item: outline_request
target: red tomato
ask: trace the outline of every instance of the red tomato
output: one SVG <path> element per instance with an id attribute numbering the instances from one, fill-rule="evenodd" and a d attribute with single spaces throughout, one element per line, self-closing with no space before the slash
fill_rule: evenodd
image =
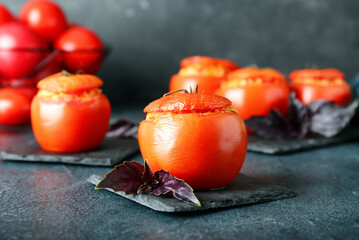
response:
<path id="1" fill-rule="evenodd" d="M 276 109 L 284 116 L 287 114 L 289 106 L 289 89 L 284 76 L 279 72 L 273 69 L 242 68 L 229 73 L 226 81 L 222 83 L 221 87 L 216 93 L 231 100 L 233 104 L 233 108 L 237 110 L 239 115 L 245 120 L 253 116 L 267 116 L 271 109 Z"/>
<path id="2" fill-rule="evenodd" d="M 2 88 L 0 91 L 0 124 L 5 125 L 19 125 L 24 124 L 29 122 L 30 118 L 30 106 L 31 100 L 22 90 L 15 88 Z"/>
<path id="3" fill-rule="evenodd" d="M 52 59 L 40 69 L 27 77 L 26 78 L 14 79 L 2 78 L 0 75 L 0 84 L 4 86 L 17 87 L 24 87 L 35 88 L 36 90 L 36 86 L 37 82 L 46 77 L 55 73 L 61 72 L 62 68 L 60 67 L 61 65 L 58 58 L 56 56 Z"/>
<path id="4" fill-rule="evenodd" d="M 2 4 L 0 2 L 0 25 L 2 25 L 6 23 L 14 20 L 14 18 L 7 8 Z"/>
<path id="5" fill-rule="evenodd" d="M 321 100 L 332 101 L 339 105 L 343 105 L 350 102 L 352 98 L 350 87 L 344 79 L 344 74 L 337 69 L 304 69 L 293 71 L 289 76 L 291 81 L 290 85 L 292 90 L 295 92 L 296 96 L 303 104 L 307 105 L 316 100 Z"/>
<path id="6" fill-rule="evenodd" d="M 54 74 L 42 80 L 38 83 L 39 93 L 35 96 L 31 105 L 31 121 L 34 134 L 39 144 L 44 150 L 56 152 L 77 152 L 84 151 L 95 148 L 101 143 L 107 131 L 110 117 L 110 105 L 108 99 L 101 92 L 98 88 L 102 85 L 102 81 L 95 76 L 86 74 L 69 75 L 67 74 Z"/>
<path id="7" fill-rule="evenodd" d="M 22 87 L 16 88 L 25 95 L 30 101 L 31 102 L 33 98 L 37 93 L 38 91 L 36 87 L 28 87 L 24 86 L 26 87 Z"/>
<path id="8" fill-rule="evenodd" d="M 189 66 L 194 64 L 207 65 L 219 65 L 224 67 L 231 71 L 236 69 L 240 67 L 236 64 L 236 63 L 226 59 L 216 59 L 211 57 L 203 56 L 193 56 L 183 59 L 180 63 L 180 68 L 185 68 Z"/>
<path id="9" fill-rule="evenodd" d="M 174 91 L 180 89 L 186 89 L 190 92 L 190 89 L 195 90 L 198 84 L 198 92 L 203 92 L 211 94 L 215 93 L 216 90 L 220 87 L 221 83 L 224 79 L 223 77 L 200 76 L 182 76 L 178 74 L 176 74 L 171 77 L 169 88 L 169 91 Z"/>
<path id="10" fill-rule="evenodd" d="M 20 11 L 19 16 L 19 20 L 25 24 L 31 29 L 38 34 L 44 39 L 49 42 L 53 42 L 57 36 L 67 28 L 67 23 L 65 15 L 61 8 L 53 2 L 48 0 L 31 0 L 24 4 Z"/>
<path id="11" fill-rule="evenodd" d="M 203 56 L 193 56 L 184 59 L 181 61 L 180 66 L 181 68 L 178 74 L 173 75 L 170 81 L 169 91 L 174 91 L 180 89 L 185 89 L 190 90 L 190 86 L 194 90 L 198 84 L 199 92 L 205 91 L 206 93 L 213 94 L 219 88 L 221 83 L 225 78 L 226 74 L 230 71 L 238 68 L 238 65 L 228 60 L 224 59 L 217 59 L 209 57 Z"/>
<path id="12" fill-rule="evenodd" d="M 187 93 L 183 94 L 174 94 L 163 97 L 149 104 L 143 111 L 148 113 L 146 119 L 140 123 L 138 135 L 139 145 L 143 158 L 147 160 L 152 170 L 155 171 L 162 169 L 168 171 L 174 176 L 185 181 L 195 190 L 202 190 L 222 187 L 232 182 L 238 174 L 243 164 L 245 158 L 247 145 L 247 136 L 245 126 L 243 121 L 231 107 L 231 102 L 227 99 L 219 96 L 196 93 Z"/>
<path id="13" fill-rule="evenodd" d="M 70 28 L 64 32 L 56 39 L 54 44 L 54 48 L 61 51 L 61 54 L 65 69 L 71 72 L 83 71 L 87 73 L 93 73 L 97 71 L 101 65 L 103 61 L 104 53 L 104 47 L 102 42 L 98 35 L 89 29 L 80 26 L 76 26 Z"/>
<path id="14" fill-rule="evenodd" d="M 22 24 L 17 22 L 11 22 L 0 26 L 0 74 L 9 79 L 14 78 L 21 78 L 32 70 L 48 53 L 46 48 L 46 44 L 37 35 Z"/>

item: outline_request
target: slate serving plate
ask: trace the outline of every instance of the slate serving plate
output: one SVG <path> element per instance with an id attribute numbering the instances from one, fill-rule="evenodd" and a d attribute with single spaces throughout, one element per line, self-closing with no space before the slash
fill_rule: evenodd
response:
<path id="1" fill-rule="evenodd" d="M 271 139 L 267 139 L 254 135 L 248 134 L 248 151 L 258 152 L 268 154 L 280 154 L 293 152 L 332 145 L 354 140 L 359 140 L 359 127 L 349 127 L 342 132 L 338 135 L 330 138 L 317 137 L 315 138 L 293 139 L 277 139 L 275 140 Z"/>
<path id="2" fill-rule="evenodd" d="M 72 153 L 68 154 L 47 152 L 41 148 L 35 139 L 29 140 L 0 152 L 0 158 L 4 160 L 32 162 L 43 162 L 62 163 L 97 166 L 113 166 L 122 163 L 125 158 L 137 152 L 139 148 L 137 140 L 131 139 L 123 139 L 105 138 L 99 147 L 93 150 L 80 153 Z"/>
<path id="3" fill-rule="evenodd" d="M 215 190 L 194 192 L 201 203 L 201 207 L 194 206 L 180 201 L 174 198 L 160 197 L 148 194 L 130 195 L 126 195 L 122 192 L 114 192 L 117 194 L 128 199 L 136 202 L 142 205 L 157 211 L 166 212 L 178 212 L 199 211 L 203 210 L 221 208 L 260 203 L 283 199 L 288 198 L 295 197 L 296 193 L 283 186 L 271 185 L 245 175 L 239 174 L 235 180 L 228 186 L 224 188 Z M 95 185 L 97 185 L 104 177 L 104 175 L 93 174 L 89 177 L 87 181 Z M 106 189 L 112 192 L 114 190 Z M 104 190 L 96 190 L 100 192 Z"/>

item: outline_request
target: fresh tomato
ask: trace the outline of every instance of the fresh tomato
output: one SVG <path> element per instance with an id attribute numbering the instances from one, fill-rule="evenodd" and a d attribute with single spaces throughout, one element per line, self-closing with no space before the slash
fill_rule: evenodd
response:
<path id="1" fill-rule="evenodd" d="M 46 48 L 46 43 L 43 42 L 42 39 L 24 25 L 20 23 L 16 22 L 10 22 L 0 26 L 0 75 L 6 78 L 20 78 L 28 73 L 48 54 L 48 50 Z"/>
<path id="2" fill-rule="evenodd" d="M 233 104 L 233 108 L 237 110 L 239 115 L 245 120 L 253 116 L 267 116 L 272 109 L 276 109 L 284 116 L 287 114 L 289 106 L 289 87 L 283 74 L 273 69 L 242 68 L 228 74 L 227 81 L 222 82 L 221 88 L 216 93 L 231 100 Z"/>
<path id="3" fill-rule="evenodd" d="M 31 97 L 27 96 L 25 92 L 20 89 L 14 88 L 2 88 L 0 91 L 0 124 L 5 125 L 20 125 L 28 123 L 30 119 L 30 109 Z"/>
<path id="4" fill-rule="evenodd" d="M 12 79 L 6 78 L 0 76 L 0 85 L 12 87 L 24 87 L 35 88 L 36 90 L 36 86 L 37 82 L 46 77 L 55 73 L 57 73 L 61 71 L 62 70 L 61 65 L 58 58 L 55 56 L 51 59 L 39 69 L 36 71 L 32 70 L 30 71 L 34 71 L 32 74 L 28 75 L 28 73 L 26 77 Z M 43 65 L 43 62 L 39 63 Z M 43 61 L 45 61 L 49 58 L 45 58 L 47 59 Z M 55 53 L 50 53 L 53 54 Z M 46 56 L 49 57 L 51 56 Z"/>
<path id="5" fill-rule="evenodd" d="M 35 95 L 37 94 L 38 90 L 36 87 L 30 86 L 22 86 L 17 88 L 15 89 L 17 89 L 25 95 L 30 100 L 30 104 L 32 100 Z"/>
<path id="6" fill-rule="evenodd" d="M 82 71 L 88 73 L 93 73 L 97 71 L 101 65 L 103 61 L 104 55 L 104 47 L 102 42 L 98 35 L 89 29 L 84 27 L 79 26 L 75 26 L 70 28 L 64 32 L 56 39 L 54 44 L 54 48 L 61 51 L 62 60 L 63 60 L 65 69 L 71 72 L 75 72 Z"/>
<path id="7" fill-rule="evenodd" d="M 4 5 L 0 3 L 0 26 L 6 23 L 14 20 L 14 18 L 12 14 L 10 12 Z"/>
<path id="8" fill-rule="evenodd" d="M 34 98 L 31 105 L 31 121 L 34 134 L 39 144 L 44 150 L 56 152 L 77 152 L 84 151 L 95 148 L 101 143 L 107 131 L 111 112 L 109 102 L 105 95 L 102 94 L 99 88 L 102 84 L 102 81 L 94 75 L 84 74 L 71 75 L 67 73 L 61 73 L 52 75 L 42 80 L 38 84 L 39 92 Z"/>
<path id="9" fill-rule="evenodd" d="M 31 0 L 24 4 L 20 11 L 19 16 L 19 20 L 25 24 L 31 29 L 38 34 L 44 39 L 50 43 L 54 41 L 57 36 L 67 28 L 67 23 L 65 15 L 61 8 L 53 2 L 48 0 Z"/>
<path id="10" fill-rule="evenodd" d="M 344 74 L 337 69 L 331 68 L 333 69 L 305 69 L 293 71 L 289 76 L 291 89 L 295 92 L 296 96 L 303 104 L 307 105 L 316 100 L 321 100 L 332 101 L 339 105 L 344 105 L 352 100 L 352 96 L 349 84 L 344 80 Z"/>
<path id="11" fill-rule="evenodd" d="M 197 93 L 186 93 L 182 94 L 174 94 L 163 97 L 149 104 L 144 110 L 147 114 L 146 119 L 140 123 L 138 135 L 139 145 L 143 158 L 147 160 L 152 170 L 155 171 L 162 169 L 168 171 L 174 176 L 185 181 L 195 190 L 202 190 L 222 187 L 232 182 L 238 174 L 241 168 L 245 158 L 247 145 L 247 137 L 245 125 L 243 121 L 239 116 L 236 111 L 231 108 L 231 102 L 227 99 L 220 96 Z"/>
<path id="12" fill-rule="evenodd" d="M 225 78 L 226 74 L 230 71 L 238 68 L 238 65 L 231 61 L 224 59 L 217 59 L 205 56 L 194 56 L 183 59 L 181 62 L 180 65 L 181 68 L 178 74 L 173 75 L 170 81 L 169 91 L 174 91 L 180 89 L 195 89 L 198 84 L 199 92 L 205 91 L 207 93 L 212 94 L 220 87 L 221 83 Z"/>

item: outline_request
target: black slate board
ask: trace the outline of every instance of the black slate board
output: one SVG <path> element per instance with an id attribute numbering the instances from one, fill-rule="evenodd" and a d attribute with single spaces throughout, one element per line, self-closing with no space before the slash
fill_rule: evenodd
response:
<path id="1" fill-rule="evenodd" d="M 263 153 L 268 154 L 280 154 L 287 153 L 304 150 L 315 148 L 323 147 L 334 144 L 342 143 L 348 141 L 355 140 L 359 139 L 359 127 L 351 127 L 344 130 L 343 132 L 336 136 L 331 138 L 315 137 L 317 138 L 292 139 L 266 139 L 255 135 L 249 134 L 248 137 L 248 145 L 247 150 L 250 151 Z"/>
<path id="2" fill-rule="evenodd" d="M 294 197 L 296 196 L 296 193 L 283 186 L 269 185 L 263 182 L 240 173 L 235 180 L 231 184 L 224 188 L 215 190 L 194 192 L 201 203 L 201 207 L 194 206 L 180 201 L 174 198 L 160 197 L 148 194 L 130 195 L 126 195 L 122 192 L 114 192 L 117 194 L 154 210 L 164 212 L 179 212 L 198 211 L 203 210 L 237 206 L 260 203 Z M 88 182 L 97 185 L 104 177 L 104 175 L 93 174 L 88 178 Z M 112 192 L 114 190 L 106 189 Z"/>
<path id="3" fill-rule="evenodd" d="M 43 150 L 35 140 L 30 140 L 22 144 L 18 144 L 14 147 L 5 150 L 0 152 L 0 158 L 4 160 L 14 161 L 37 162 L 42 162 L 63 163 L 83 165 L 100 166 L 113 166 L 119 164 L 127 157 L 139 150 L 137 140 L 133 139 L 125 139 L 105 138 L 99 147 L 93 150 L 79 153 L 71 153 L 67 154 L 63 153 L 54 153 Z"/>

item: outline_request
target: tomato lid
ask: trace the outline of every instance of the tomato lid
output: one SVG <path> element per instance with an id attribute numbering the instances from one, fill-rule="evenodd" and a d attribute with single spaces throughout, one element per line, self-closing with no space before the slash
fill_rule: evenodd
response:
<path id="1" fill-rule="evenodd" d="M 339 70 L 335 68 L 330 68 L 326 69 L 306 69 L 296 70 L 291 73 L 290 73 L 289 77 L 291 80 L 298 79 L 326 79 L 330 80 L 337 79 L 344 79 L 345 77 L 344 73 Z"/>
<path id="2" fill-rule="evenodd" d="M 96 76 L 89 74 L 71 74 L 62 72 L 60 73 L 54 74 L 47 77 L 38 82 L 37 87 L 42 90 L 45 90 L 53 92 L 60 92 L 71 93 L 80 91 L 84 91 L 100 87 L 103 83 L 101 79 Z"/>
<path id="3" fill-rule="evenodd" d="M 206 56 L 193 56 L 185 58 L 180 62 L 180 68 L 185 68 L 189 66 L 194 64 L 207 65 L 212 65 L 221 66 L 229 70 L 233 70 L 238 68 L 239 67 L 235 62 L 225 59 L 218 59 Z"/>
<path id="4" fill-rule="evenodd" d="M 144 112 L 163 112 L 184 113 L 203 112 L 207 112 L 214 111 L 218 109 L 221 109 L 232 106 L 232 102 L 226 98 L 221 96 L 209 94 L 199 93 L 177 93 L 165 96 L 152 102 L 144 108 Z"/>
<path id="5" fill-rule="evenodd" d="M 276 70 L 271 68 L 262 68 L 264 69 L 256 68 L 242 68 L 233 71 L 228 74 L 227 77 L 229 81 L 232 80 L 255 78 L 260 78 L 266 81 L 271 80 L 285 80 L 285 76 L 283 74 Z"/>

